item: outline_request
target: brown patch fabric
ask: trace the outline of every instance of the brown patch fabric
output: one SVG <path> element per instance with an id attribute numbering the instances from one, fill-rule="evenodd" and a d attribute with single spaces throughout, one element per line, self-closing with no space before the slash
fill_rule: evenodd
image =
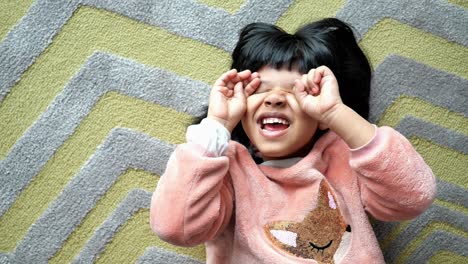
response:
<path id="1" fill-rule="evenodd" d="M 350 227 L 346 224 L 336 203 L 336 199 L 327 183 L 322 180 L 319 191 L 317 207 L 308 214 L 302 222 L 291 222 L 283 221 L 270 223 L 265 226 L 265 230 L 267 237 L 271 240 L 273 244 L 285 251 L 295 256 L 307 259 L 313 259 L 320 263 L 334 263 L 333 258 L 341 242 L 343 236 L 345 232 L 350 231 Z"/>

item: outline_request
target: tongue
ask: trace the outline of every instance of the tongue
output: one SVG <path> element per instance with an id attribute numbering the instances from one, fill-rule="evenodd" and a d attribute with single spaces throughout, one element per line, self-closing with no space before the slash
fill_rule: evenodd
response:
<path id="1" fill-rule="evenodd" d="M 282 124 L 265 124 L 264 127 L 264 129 L 271 131 L 276 131 L 283 130 L 288 128 L 288 125 Z"/>

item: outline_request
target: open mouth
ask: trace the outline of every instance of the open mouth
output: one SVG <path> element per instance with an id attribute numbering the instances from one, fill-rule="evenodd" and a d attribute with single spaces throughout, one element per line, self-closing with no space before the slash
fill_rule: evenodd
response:
<path id="1" fill-rule="evenodd" d="M 290 127 L 290 120 L 284 115 L 276 113 L 268 113 L 260 116 L 257 120 L 260 129 L 260 133 L 265 136 L 273 138 L 274 137 L 278 137 L 286 133 L 288 128 Z"/>
<path id="2" fill-rule="evenodd" d="M 260 124 L 262 130 L 275 131 L 284 130 L 288 128 L 289 126 L 290 125 L 288 120 L 281 118 L 267 117 L 269 118 L 262 118 Z"/>

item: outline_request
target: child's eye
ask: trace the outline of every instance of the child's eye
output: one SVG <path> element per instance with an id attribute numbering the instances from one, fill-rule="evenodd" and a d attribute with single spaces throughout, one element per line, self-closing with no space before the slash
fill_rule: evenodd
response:
<path id="1" fill-rule="evenodd" d="M 259 87 L 254 93 L 254 94 L 258 94 L 267 92 L 269 90 L 265 87 Z"/>
<path id="2" fill-rule="evenodd" d="M 264 87 L 260 87 L 253 93 L 255 94 L 259 94 L 271 91 L 272 89 L 273 88 Z M 287 93 L 293 94 L 293 90 L 291 89 L 283 89 L 281 90 Z"/>

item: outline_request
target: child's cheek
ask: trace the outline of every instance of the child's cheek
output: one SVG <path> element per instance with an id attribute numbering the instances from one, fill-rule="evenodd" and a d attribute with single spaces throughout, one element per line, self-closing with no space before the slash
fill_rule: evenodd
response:
<path id="1" fill-rule="evenodd" d="M 247 99 L 247 109 L 250 110 L 255 109 L 253 108 L 258 108 L 263 102 L 266 96 L 266 93 L 262 93 L 258 94 L 254 94 L 250 95 Z"/>

